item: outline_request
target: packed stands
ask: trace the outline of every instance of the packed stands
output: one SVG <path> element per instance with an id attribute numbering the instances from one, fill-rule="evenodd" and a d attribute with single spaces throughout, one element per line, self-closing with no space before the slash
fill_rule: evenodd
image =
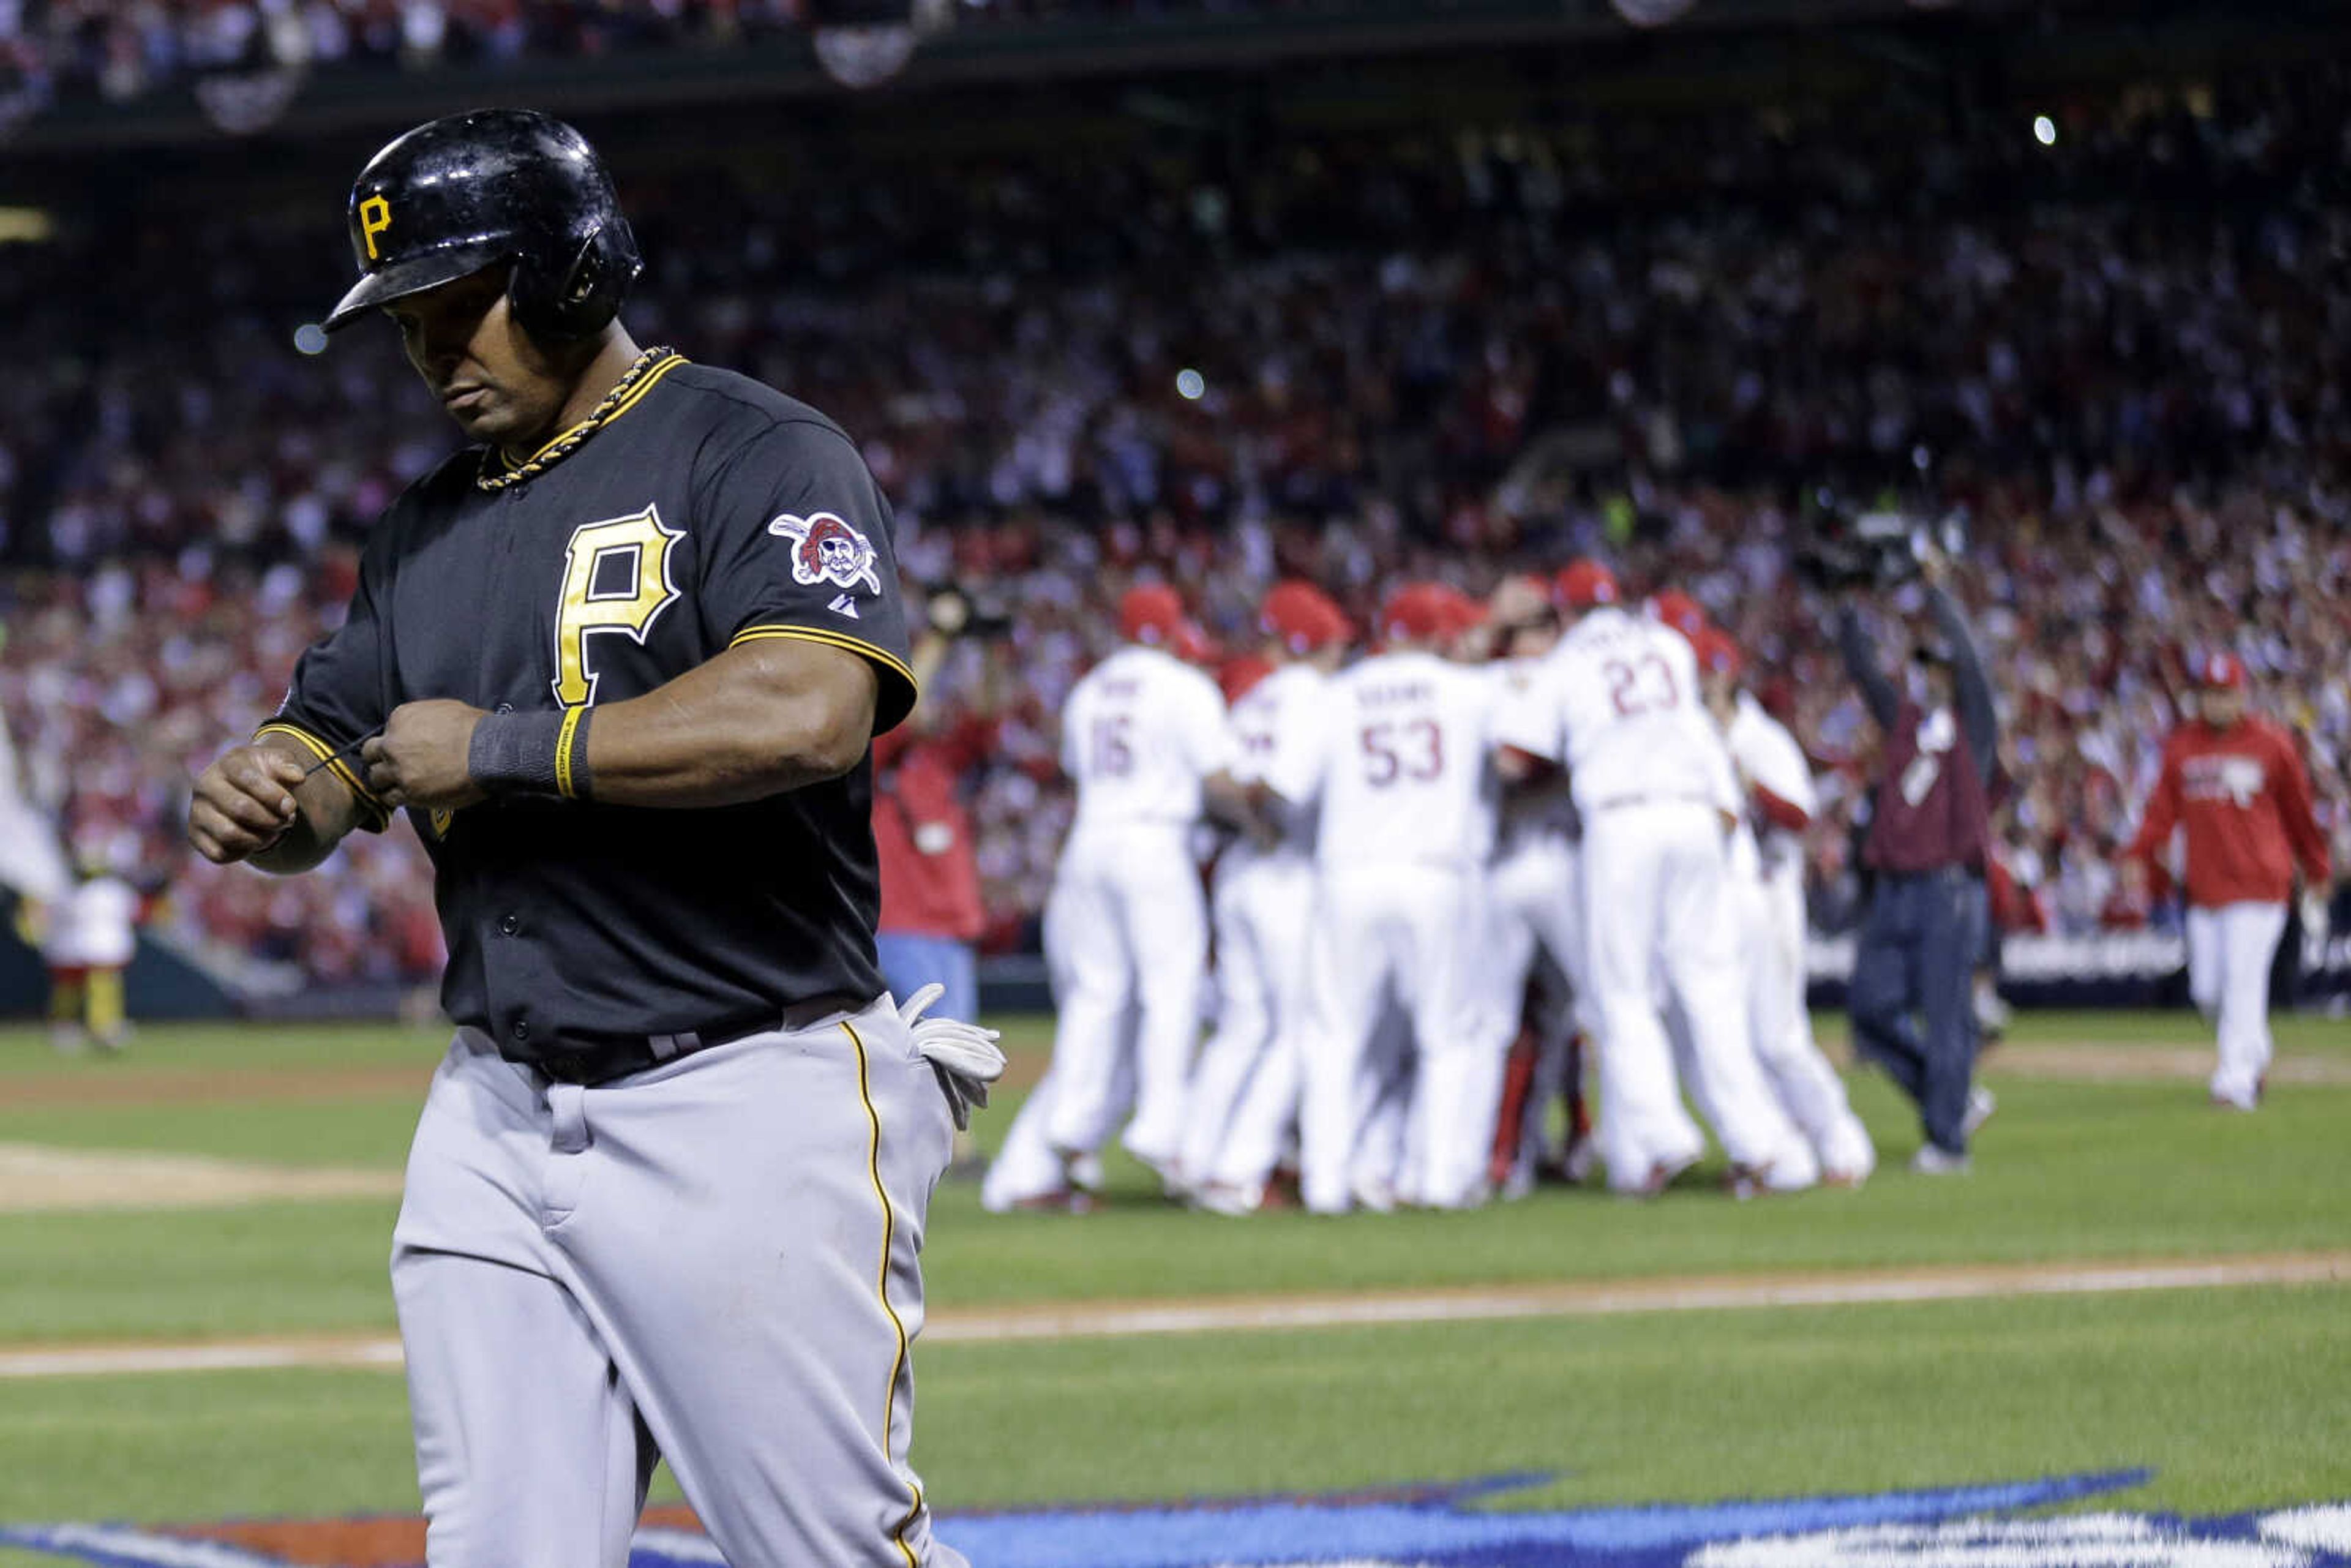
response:
<path id="1" fill-rule="evenodd" d="M 2121 896 L 2111 859 L 2153 774 L 2189 652 L 2229 645 L 2254 670 L 2258 701 L 2302 727 L 2340 864 L 2351 860 L 2351 473 L 2346 473 L 2351 233 L 2340 195 L 2351 100 L 2341 68 L 2320 66 L 2228 89 L 2120 94 L 2073 107 L 2044 146 L 2024 117 L 1818 111 L 1636 119 L 1280 141 L 1249 157 L 1063 158 L 631 183 L 652 272 L 629 318 L 636 337 L 762 377 L 826 410 L 857 435 L 900 513 L 902 566 L 923 587 L 959 586 L 1008 612 L 1011 630 L 957 646 L 927 698 L 932 721 L 963 732 L 994 947 L 1030 946 L 1067 807 L 1054 771 L 1053 715 L 1072 680 L 1115 636 L 1108 605 L 1137 572 L 1173 580 L 1229 648 L 1246 646 L 1254 600 L 1280 571 L 1317 577 L 1360 613 L 1398 576 L 1437 575 L 1481 591 L 1507 570 L 1603 552 L 1636 584 L 1686 586 L 1740 638 L 1837 789 L 1813 847 L 1816 923 L 1851 918 L 1846 835 L 1868 729 L 1823 633 L 1825 601 L 1789 574 L 1789 550 L 1824 513 L 1876 498 L 1966 516 L 1975 543 L 1965 579 L 2007 707 L 2002 853 L 2023 917 L 2071 933 L 2166 918 Z M 455 438 L 382 333 L 362 328 L 312 357 L 291 340 L 338 292 L 341 256 L 331 193 L 311 214 L 256 215 L 204 234 L 89 235 L 0 249 L 0 314 L 20 322 L 17 376 L 0 385 L 1 699 L 40 796 L 79 847 L 176 892 L 170 917 L 186 939 L 298 963 L 318 978 L 423 977 L 437 961 L 426 873 L 404 827 L 345 849 L 327 875 L 280 883 L 202 865 L 176 847 L 183 781 L 268 711 L 298 649 L 338 612 L 367 522 Z"/>

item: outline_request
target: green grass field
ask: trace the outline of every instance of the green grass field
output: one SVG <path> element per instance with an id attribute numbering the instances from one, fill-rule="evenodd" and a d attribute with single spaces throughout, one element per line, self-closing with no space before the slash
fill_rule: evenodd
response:
<path id="1" fill-rule="evenodd" d="M 2328 1283 L 1627 1314 L 922 1347 L 919 1462 L 942 1509 L 1346 1490 L 1511 1473 L 1552 1477 L 1502 1506 L 1548 1508 L 1928 1487 L 2147 1467 L 2155 1473 L 2124 1505 L 2210 1513 L 2351 1498 L 2351 1280 Z M 935 1311 L 1081 1301 L 1353 1293 L 1453 1287 L 2325 1252 L 2351 1249 L 2351 1035 L 2325 1020 L 2285 1019 L 2281 1059 L 2325 1066 L 2251 1117 L 2212 1112 L 2193 1078 L 2092 1082 L 1989 1065 L 2001 1104 L 1970 1177 L 1932 1181 L 1901 1170 L 1917 1134 L 1891 1091 L 1871 1075 L 1852 1080 L 1885 1164 L 1866 1188 L 1736 1205 L 1697 1178 L 1649 1206 L 1564 1190 L 1470 1215 L 1220 1220 L 1155 1203 L 1139 1169 L 1114 1166 L 1113 1204 L 1092 1217 L 984 1216 L 970 1184 L 943 1185 L 933 1210 L 929 1290 Z M 402 1385 L 393 1372 L 318 1370 L 0 1379 L 0 1524 L 94 1518 L 174 1521 L 413 1511 Z M 92 1342 L 388 1331 L 391 1197 L 30 1213 L 0 1193 L 0 1353 Z M 58 1059 L 34 1030 L 0 1031 L 0 1146 L 195 1155 L 280 1166 L 397 1169 L 441 1039 L 437 1031 L 150 1030 L 123 1061 Z M 2023 1019 L 2014 1050 L 2199 1045 L 2192 1017 Z M 1020 1069 L 1033 1076 L 1046 1030 L 1031 1019 L 1010 1030 Z M 1008 1095 L 981 1120 L 984 1143 L 1010 1122 Z M 4 1568 L 57 1560 L 0 1550 Z"/>

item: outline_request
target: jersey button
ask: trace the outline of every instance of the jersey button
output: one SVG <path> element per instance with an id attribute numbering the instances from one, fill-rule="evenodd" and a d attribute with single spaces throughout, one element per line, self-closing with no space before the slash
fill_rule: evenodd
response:
<path id="1" fill-rule="evenodd" d="M 513 704 L 502 702 L 496 706 L 496 713 L 502 715 L 511 714 L 515 711 Z"/>
<path id="2" fill-rule="evenodd" d="M 513 1023 L 511 1031 L 513 1038 L 519 1041 L 528 1040 L 529 1033 L 529 1026 L 526 1019 L 517 1019 Z"/>
<path id="3" fill-rule="evenodd" d="M 501 917 L 499 928 L 503 934 L 511 936 L 518 932 L 520 925 L 519 917 L 512 913 Z"/>

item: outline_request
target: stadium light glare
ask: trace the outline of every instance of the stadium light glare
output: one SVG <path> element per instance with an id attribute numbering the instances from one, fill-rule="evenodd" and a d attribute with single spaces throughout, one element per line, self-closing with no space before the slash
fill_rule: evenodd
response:
<path id="1" fill-rule="evenodd" d="M 307 356 L 315 356 L 323 352 L 328 345 L 328 336 L 322 326 L 314 322 L 306 322 L 298 327 L 293 335 L 293 345 L 298 352 Z"/>
<path id="2" fill-rule="evenodd" d="M 1197 401 L 1205 395 L 1206 384 L 1204 377 L 1196 369 L 1186 368 L 1180 371 L 1176 377 L 1176 389 L 1180 396 L 1188 401 Z"/>
<path id="3" fill-rule="evenodd" d="M 54 237 L 56 227 L 53 218 L 47 212 L 37 208 L 0 206 L 0 244 L 45 242 Z"/>
<path id="4" fill-rule="evenodd" d="M 2047 115 L 2036 116 L 2032 123 L 2032 131 L 2037 142 L 2045 147 L 2053 146 L 2057 140 L 2057 129 L 2053 120 Z"/>

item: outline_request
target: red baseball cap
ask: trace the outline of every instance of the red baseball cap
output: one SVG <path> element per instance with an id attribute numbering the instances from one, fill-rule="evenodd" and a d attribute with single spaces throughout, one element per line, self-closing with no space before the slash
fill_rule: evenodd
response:
<path id="1" fill-rule="evenodd" d="M 1455 587 L 1447 584 L 1438 586 L 1445 601 L 1448 621 L 1446 635 L 1456 636 L 1484 624 L 1489 618 L 1488 608 L 1483 602 Z"/>
<path id="2" fill-rule="evenodd" d="M 2221 652 L 2206 656 L 2196 663 L 2196 677 L 2199 685 L 2209 688 L 2228 689 L 2241 688 L 2246 684 L 2247 674 L 2241 661 L 2231 653 Z"/>
<path id="3" fill-rule="evenodd" d="M 1122 635 L 1129 641 L 1162 644 L 1174 641 L 1186 619 L 1183 601 L 1172 587 L 1159 583 L 1144 583 L 1130 588 L 1120 600 L 1119 617 Z"/>
<path id="4" fill-rule="evenodd" d="M 1653 596 L 1648 604 L 1648 612 L 1653 619 L 1677 631 L 1695 643 L 1708 623 L 1704 609 L 1691 597 L 1678 590 L 1667 589 Z"/>
<path id="5" fill-rule="evenodd" d="M 1347 641 L 1353 629 L 1338 605 L 1316 585 L 1297 579 L 1277 583 L 1267 594 L 1260 610 L 1259 623 L 1266 634 L 1279 639 L 1291 654 L 1304 654 L 1335 643 Z"/>
<path id="6" fill-rule="evenodd" d="M 1559 573 L 1554 584 L 1554 592 L 1558 601 L 1571 608 L 1581 610 L 1618 603 L 1623 596 L 1616 579 L 1608 568 L 1593 559 L 1583 559 L 1572 562 Z"/>
<path id="7" fill-rule="evenodd" d="M 1441 584 L 1421 582 L 1405 584 L 1393 591 L 1381 608 L 1378 617 L 1383 640 L 1443 638 L 1454 632 L 1458 613 L 1449 601 L 1449 591 Z"/>
<path id="8" fill-rule="evenodd" d="M 1702 625 L 1694 642 L 1694 648 L 1700 669 L 1736 679 L 1743 673 L 1743 657 L 1737 644 L 1726 632 L 1708 625 Z"/>
<path id="9" fill-rule="evenodd" d="M 1223 663 L 1216 672 L 1216 678 L 1228 706 L 1238 703 L 1256 685 L 1272 673 L 1274 665 L 1263 657 L 1252 653 L 1240 655 Z"/>

